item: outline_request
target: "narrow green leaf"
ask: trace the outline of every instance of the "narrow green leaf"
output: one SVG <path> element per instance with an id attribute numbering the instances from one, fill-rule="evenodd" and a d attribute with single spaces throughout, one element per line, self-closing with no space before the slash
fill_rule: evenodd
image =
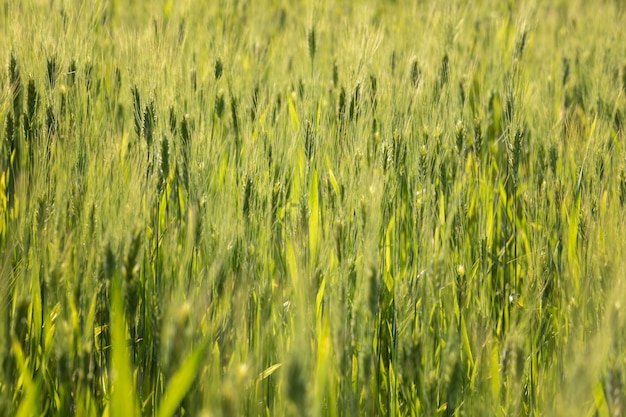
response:
<path id="1" fill-rule="evenodd" d="M 500 362 L 498 344 L 494 343 L 491 351 L 490 372 L 491 385 L 492 393 L 492 397 L 495 402 L 499 401 L 501 385 L 500 384 Z"/>
<path id="2" fill-rule="evenodd" d="M 332 170 L 330 169 L 328 170 L 329 178 L 330 182 L 334 192 L 338 200 L 340 197 L 340 191 L 339 186 Z"/>
<path id="3" fill-rule="evenodd" d="M 270 376 L 282 367 L 282 363 L 277 363 L 273 365 L 272 365 L 259 374 L 258 378 L 258 382 Z"/>
<path id="4" fill-rule="evenodd" d="M 298 271 L 296 259 L 294 250 L 291 241 L 286 237 L 285 244 L 286 242 L 285 248 L 285 252 L 287 269 L 289 273 L 291 279 L 294 286 L 294 288 L 298 288 Z"/>
<path id="5" fill-rule="evenodd" d="M 588 415 L 592 416 L 605 417 L 610 417 L 609 409 L 603 387 L 601 382 L 598 382 L 593 389 L 594 403 L 595 406 Z"/>
<path id="6" fill-rule="evenodd" d="M 120 416 L 130 417 L 139 415 L 139 409 L 135 394 L 133 375 L 130 360 L 130 354 L 126 339 L 126 325 L 124 317 L 123 298 L 119 277 L 115 277 L 112 282 L 111 306 L 111 336 L 112 362 L 111 377 L 112 385 L 111 389 L 112 393 L 111 400 L 111 416 L 115 417 Z"/>
<path id="7" fill-rule="evenodd" d="M 38 415 L 39 388 L 31 376 L 28 364 L 28 360 L 25 356 L 20 344 L 17 340 L 13 340 L 12 346 L 13 350 L 13 354 L 20 372 L 24 395 L 19 404 L 16 415 L 18 417 L 26 417 Z"/>
<path id="8" fill-rule="evenodd" d="M 574 207 L 569 217 L 568 239 L 567 244 L 567 255 L 572 274 L 572 279 L 575 288 L 576 294 L 578 294 L 579 286 L 578 262 L 579 262 L 577 249 L 578 243 L 579 215 L 580 217 L 580 199 L 577 199 Z"/>
<path id="9" fill-rule="evenodd" d="M 463 345 L 464 350 L 468 358 L 468 361 L 470 365 L 470 367 L 473 367 L 474 363 L 474 361 L 472 353 L 471 346 L 467 330 L 465 323 L 464 316 L 461 316 L 461 333 Z"/>
<path id="10" fill-rule="evenodd" d="M 387 288 L 390 292 L 393 291 L 393 287 L 394 279 L 392 275 L 393 254 L 392 249 L 392 240 L 395 227 L 395 216 L 392 216 L 388 224 L 385 235 L 385 246 L 384 250 L 385 258 L 385 266 L 383 276 L 384 281 Z"/>
<path id="11" fill-rule="evenodd" d="M 324 296 L 325 289 L 326 283 L 326 278 L 324 277 L 320 285 L 316 298 L 316 319 L 319 324 L 321 322 L 322 314 L 322 304 Z"/>
<path id="12" fill-rule="evenodd" d="M 290 117 L 292 122 L 292 126 L 294 131 L 297 131 L 299 127 L 299 120 L 297 112 L 295 107 L 295 103 L 293 98 L 292 95 L 288 95 L 288 105 Z"/>
<path id="13" fill-rule="evenodd" d="M 205 342 L 194 351 L 186 360 L 172 377 L 168 384 L 158 411 L 158 417 L 170 417 L 175 414 L 179 405 L 192 386 L 201 367 L 208 344 Z"/>
<path id="14" fill-rule="evenodd" d="M 164 5 L 164 13 L 163 11 L 164 16 L 164 20 L 166 20 L 169 18 L 172 11 L 173 5 L 173 0 L 166 0 L 166 1 Z"/>
<path id="15" fill-rule="evenodd" d="M 439 204 L 439 213 L 440 227 L 444 230 L 445 230 L 446 220 L 445 201 L 445 197 L 443 192 L 440 193 Z"/>
<path id="16" fill-rule="evenodd" d="M 319 213 L 318 190 L 318 178 L 317 171 L 313 170 L 312 178 L 310 187 L 309 198 L 309 207 L 310 211 L 309 220 L 309 245 L 311 265 L 314 265 L 315 262 L 319 236 Z"/>
<path id="17" fill-rule="evenodd" d="M 321 117 L 322 111 L 322 99 L 320 98 L 318 102 L 316 117 L 315 122 L 315 126 L 316 130 L 319 128 L 320 124 Z"/>

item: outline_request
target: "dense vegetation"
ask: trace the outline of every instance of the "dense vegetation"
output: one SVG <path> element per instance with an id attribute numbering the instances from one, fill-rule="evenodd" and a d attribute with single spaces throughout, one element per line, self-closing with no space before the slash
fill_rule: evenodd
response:
<path id="1" fill-rule="evenodd" d="M 0 282 L 0 415 L 161 415 L 331 415 L 547 415 L 620 416 L 626 414 L 626 218 L 626 153 L 624 137 L 626 110 L 626 35 L 622 1 L 362 1 L 293 2 L 235 0 L 226 2 L 160 1 L 4 0 L 0 5 Z"/>

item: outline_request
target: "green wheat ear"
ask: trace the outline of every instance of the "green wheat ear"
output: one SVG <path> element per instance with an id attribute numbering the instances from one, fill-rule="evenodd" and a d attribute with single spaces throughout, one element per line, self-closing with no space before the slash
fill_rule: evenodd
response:
<path id="1" fill-rule="evenodd" d="M 189 153 L 191 144 L 191 118 L 189 114 L 185 114 L 181 119 L 180 128 L 181 137 L 182 141 L 182 145 L 184 152 L 186 155 Z"/>
<path id="2" fill-rule="evenodd" d="M 54 111 L 53 107 L 51 105 L 47 107 L 46 112 L 46 129 L 47 133 L 51 136 L 55 135 L 57 128 L 57 120 Z"/>
<path id="3" fill-rule="evenodd" d="M 313 62 L 317 51 L 317 42 L 315 28 L 311 28 L 308 34 L 308 49 L 309 55 L 311 62 Z"/>
<path id="4" fill-rule="evenodd" d="M 458 153 L 461 154 L 463 151 L 465 143 L 466 135 L 466 130 L 464 124 L 462 120 L 458 120 L 455 129 L 456 145 Z"/>
<path id="5" fill-rule="evenodd" d="M 136 85 L 131 90 L 133 101 L 133 109 L 135 132 L 140 139 L 143 125 L 143 115 L 142 110 L 141 99 L 139 91 Z"/>
<path id="6" fill-rule="evenodd" d="M 225 105 L 224 94 L 222 90 L 221 90 L 217 92 L 215 99 L 215 103 L 214 112 L 218 119 L 221 119 L 224 113 Z"/>
<path id="7" fill-rule="evenodd" d="M 447 53 L 446 53 L 443 58 L 441 63 L 439 75 L 439 88 L 441 89 L 448 82 L 450 71 L 449 58 Z"/>
<path id="8" fill-rule="evenodd" d="M 19 125 L 19 118 L 22 112 L 22 88 L 20 72 L 18 65 L 17 60 L 15 56 L 12 51 L 10 56 L 8 72 L 11 91 L 13 98 L 13 113 L 15 120 L 16 125 Z"/>
<path id="9" fill-rule="evenodd" d="M 412 61 L 411 65 L 410 74 L 411 84 L 416 88 L 419 86 L 421 75 L 418 62 L 416 58 L 415 57 Z"/>
<path id="10" fill-rule="evenodd" d="M 338 109 L 338 117 L 339 121 L 345 120 L 344 119 L 346 111 L 346 92 L 344 87 L 342 86 L 340 91 Z"/>
<path id="11" fill-rule="evenodd" d="M 16 149 L 17 144 L 15 135 L 16 133 L 16 129 L 12 113 L 8 113 L 7 118 L 5 124 L 5 141 L 8 145 L 8 153 L 6 163 L 7 167 L 11 165 L 11 161 L 14 157 L 13 153 Z"/>
<path id="12" fill-rule="evenodd" d="M 221 59 L 218 58 L 215 63 L 214 68 L 214 75 L 216 80 L 218 80 L 221 78 L 223 71 L 223 64 L 221 60 Z"/>
<path id="13" fill-rule="evenodd" d="M 564 86 L 566 85 L 570 75 L 570 60 L 564 56 L 563 61 L 563 66 L 562 85 Z"/>
<path id="14" fill-rule="evenodd" d="M 149 153 L 152 146 L 154 136 L 154 131 L 156 127 L 157 119 L 157 115 L 154 100 L 151 100 L 149 105 L 145 107 L 143 117 L 144 126 L 143 127 L 143 132 L 144 138 L 148 147 L 148 151 Z"/>
<path id="15" fill-rule="evenodd" d="M 169 123 L 170 133 L 175 134 L 177 130 L 177 123 L 176 114 L 173 106 L 170 106 L 169 111 Z"/>
<path id="16" fill-rule="evenodd" d="M 349 109 L 349 116 L 350 120 L 354 120 L 352 119 L 358 118 L 358 110 L 360 91 L 360 83 L 357 83 L 355 90 L 351 98 Z"/>
<path id="17" fill-rule="evenodd" d="M 376 76 L 374 74 L 370 74 L 370 101 L 372 109 L 374 112 L 376 110 L 378 97 L 378 84 Z M 374 121 L 375 123 L 375 118 Z"/>
<path id="18" fill-rule="evenodd" d="M 528 29 L 524 29 L 522 33 L 518 38 L 516 41 L 514 53 L 514 58 L 517 60 L 521 58 L 527 44 L 528 34 Z"/>
<path id="19" fill-rule="evenodd" d="M 243 214 L 244 218 L 248 219 L 249 217 L 252 204 L 253 196 L 255 192 L 254 189 L 254 183 L 252 178 L 248 173 L 245 177 L 244 193 L 243 200 Z"/>
<path id="20" fill-rule="evenodd" d="M 231 112 L 232 124 L 235 135 L 238 140 L 239 137 L 239 127 L 238 106 L 237 99 L 233 96 L 231 96 L 230 106 Z"/>
<path id="21" fill-rule="evenodd" d="M 39 100 L 39 96 L 37 92 L 34 79 L 31 77 L 29 80 L 27 90 L 27 115 L 29 120 L 33 120 L 36 114 L 38 106 Z"/>
<path id="22" fill-rule="evenodd" d="M 39 105 L 39 94 L 36 88 L 35 83 L 33 78 L 29 78 L 27 89 L 27 111 L 24 117 L 24 129 L 26 133 L 26 137 L 29 143 L 29 167 L 34 168 L 35 143 L 34 142 L 38 131 L 36 118 Z"/>
<path id="23" fill-rule="evenodd" d="M 167 179 L 169 175 L 170 170 L 169 159 L 169 142 L 166 136 L 164 136 L 161 143 L 160 161 L 159 180 L 159 188 L 160 192 L 164 191 L 167 183 Z"/>
<path id="24" fill-rule="evenodd" d="M 77 69 L 76 60 L 72 59 L 69 65 L 67 75 L 67 82 L 68 86 L 73 87 L 75 83 L 76 79 Z"/>
<path id="25" fill-rule="evenodd" d="M 58 72 L 57 66 L 56 57 L 52 56 L 52 57 L 47 58 L 47 79 L 49 88 L 54 88 L 56 82 L 57 74 L 57 70 Z"/>
<path id="26" fill-rule="evenodd" d="M 125 310 L 128 316 L 127 320 L 134 320 L 139 303 L 139 279 L 138 275 L 139 269 L 139 254 L 141 247 L 141 243 L 142 233 L 139 231 L 135 231 L 131 239 L 128 249 L 126 258 L 123 265 L 123 274 L 124 280 L 123 289 L 125 301 Z"/>

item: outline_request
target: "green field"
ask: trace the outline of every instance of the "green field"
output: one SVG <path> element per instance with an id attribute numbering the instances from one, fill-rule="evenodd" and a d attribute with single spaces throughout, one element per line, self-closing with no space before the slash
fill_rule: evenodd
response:
<path id="1" fill-rule="evenodd" d="M 563 416 L 616 417 L 626 415 L 626 6 L 621 0 L 494 1 L 365 1 L 0 0 L 0 416 L 19 416 Z"/>

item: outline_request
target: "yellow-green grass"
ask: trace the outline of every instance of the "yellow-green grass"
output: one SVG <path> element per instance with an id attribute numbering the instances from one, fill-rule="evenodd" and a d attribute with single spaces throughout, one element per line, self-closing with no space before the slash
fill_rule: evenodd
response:
<path id="1" fill-rule="evenodd" d="M 0 415 L 312 415 L 547 415 L 620 416 L 626 412 L 625 207 L 626 32 L 622 28 L 625 8 L 620 1 L 336 2 L 225 1 L 30 1 L 0 1 L 0 253 Z"/>

